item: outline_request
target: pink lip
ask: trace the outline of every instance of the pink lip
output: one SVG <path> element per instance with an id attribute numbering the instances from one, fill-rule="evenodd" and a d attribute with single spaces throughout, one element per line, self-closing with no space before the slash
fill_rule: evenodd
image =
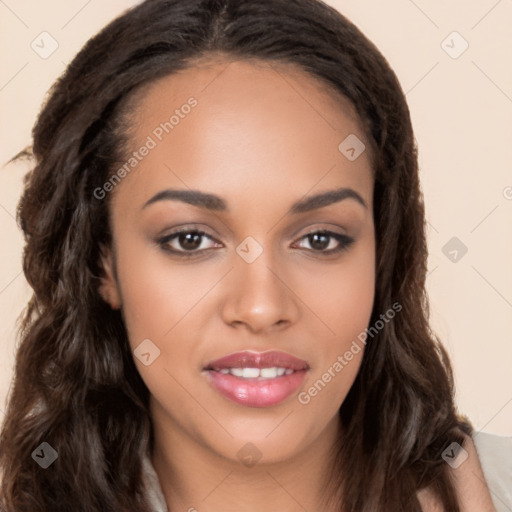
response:
<path id="1" fill-rule="evenodd" d="M 295 370 L 302 370 L 309 369 L 308 363 L 289 354 L 279 351 L 269 351 L 260 353 L 252 351 L 237 352 L 211 362 L 204 369 L 214 369 L 218 370 L 224 368 L 243 368 L 247 367 L 254 368 L 279 367 L 288 368 Z"/>
<path id="2" fill-rule="evenodd" d="M 204 368 L 210 384 L 226 398 L 241 405 L 252 407 L 267 407 L 279 404 L 291 395 L 300 387 L 304 380 L 309 367 L 307 362 L 283 352 L 272 351 L 260 353 L 245 351 L 232 354 L 211 362 Z M 256 379 L 246 379 L 229 374 L 221 374 L 218 370 L 226 368 L 266 368 L 268 367 L 278 367 L 295 370 L 289 375 L 284 375 L 269 379 L 260 380 Z"/>

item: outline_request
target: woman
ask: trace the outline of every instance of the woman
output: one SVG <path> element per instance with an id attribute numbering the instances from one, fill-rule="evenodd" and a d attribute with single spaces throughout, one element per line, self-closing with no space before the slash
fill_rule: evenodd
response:
<path id="1" fill-rule="evenodd" d="M 2 506 L 6 511 L 139 511 L 210 510 L 435 511 L 495 510 L 471 435 L 471 424 L 456 414 L 449 361 L 428 324 L 428 304 L 425 292 L 426 256 L 423 204 L 418 179 L 416 150 L 407 106 L 396 77 L 376 48 L 343 16 L 319 1 L 148 0 L 114 21 L 86 44 L 54 87 L 34 129 L 34 170 L 28 175 L 18 217 L 26 238 L 24 272 L 35 293 L 25 315 L 14 384 L 1 436 Z"/>

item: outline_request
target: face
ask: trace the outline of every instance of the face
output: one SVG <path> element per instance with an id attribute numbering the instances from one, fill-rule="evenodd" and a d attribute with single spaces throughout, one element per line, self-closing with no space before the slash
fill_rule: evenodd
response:
<path id="1" fill-rule="evenodd" d="M 208 61 L 155 82 L 144 93 L 132 114 L 131 147 L 119 182 L 111 191 L 111 221 L 114 243 L 104 259 L 106 275 L 100 292 L 111 305 L 122 309 L 136 366 L 150 391 L 154 425 L 172 439 L 194 443 L 235 462 L 239 448 L 249 441 L 256 446 L 264 462 L 287 460 L 337 428 L 337 413 L 358 372 L 363 352 L 359 343 L 357 351 L 353 342 L 368 325 L 373 305 L 375 280 L 375 242 L 372 209 L 373 180 L 368 149 L 358 156 L 353 136 L 364 142 L 366 138 L 351 105 L 309 76 L 293 68 L 246 61 Z M 350 135 L 355 152 L 340 144 Z"/>

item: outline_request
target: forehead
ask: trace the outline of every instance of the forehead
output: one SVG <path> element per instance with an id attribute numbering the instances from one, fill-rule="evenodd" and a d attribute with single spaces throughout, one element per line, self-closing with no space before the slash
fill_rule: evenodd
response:
<path id="1" fill-rule="evenodd" d="M 253 105 L 255 109 L 266 106 L 273 107 L 277 101 L 283 109 L 288 107 L 287 116 L 296 114 L 296 118 L 307 116 L 312 125 L 325 124 L 324 128 L 344 133 L 349 125 L 357 131 L 363 131 L 362 123 L 351 102 L 331 84 L 326 82 L 291 63 L 263 61 L 259 59 L 246 59 L 234 60 L 221 55 L 202 56 L 190 62 L 187 68 L 161 78 L 146 85 L 135 95 L 131 108 L 139 114 L 138 121 L 156 121 L 166 118 L 166 113 L 172 113 L 172 107 L 181 105 L 191 96 L 201 102 L 201 111 L 206 112 L 221 108 L 224 119 L 232 110 L 242 114 L 241 109 L 249 112 L 248 106 Z M 151 126 L 138 124 L 147 131 Z"/>
<path id="2" fill-rule="evenodd" d="M 340 151 L 339 146 L 348 136 L 367 141 L 361 122 L 350 102 L 343 96 L 305 72 L 291 65 L 270 63 L 256 60 L 209 59 L 197 60 L 188 68 L 155 81 L 138 93 L 133 102 L 128 129 L 130 147 L 127 155 L 145 145 L 153 146 L 137 163 L 135 169 L 125 181 L 136 187 L 132 191 L 146 196 L 158 186 L 175 185 L 230 191 L 230 187 L 251 186 L 255 192 L 259 185 L 268 189 L 286 189 L 301 197 L 318 182 L 320 188 L 338 184 L 357 185 L 368 190 L 372 178 L 369 151 L 365 151 L 356 161 L 349 161 Z"/>

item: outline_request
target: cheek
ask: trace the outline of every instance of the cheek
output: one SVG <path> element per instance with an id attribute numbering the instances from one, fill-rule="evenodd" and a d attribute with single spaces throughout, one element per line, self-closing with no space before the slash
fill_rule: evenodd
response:
<path id="1" fill-rule="evenodd" d="M 342 350 L 367 327 L 372 313 L 375 291 L 375 251 L 373 237 L 365 237 L 349 249 L 335 265 L 322 267 L 317 264 L 310 264 L 300 272 L 299 285 L 300 295 L 304 302 L 317 317 L 323 325 L 322 330 L 322 338 L 326 344 L 326 353 L 335 350 Z"/>
<path id="2" fill-rule="evenodd" d="M 375 292 L 375 260 L 373 239 L 369 239 L 362 243 L 351 253 L 346 253 L 344 262 L 326 271 L 316 271 L 310 267 L 308 274 L 308 287 L 304 281 L 301 287 L 304 298 L 309 307 L 322 322 L 317 322 L 316 346 L 321 355 L 318 362 L 297 398 L 299 403 L 307 408 L 310 413 L 324 417 L 334 415 L 341 405 L 354 381 L 360 366 L 364 352 L 364 334 L 371 317 Z"/>
<path id="3" fill-rule="evenodd" d="M 131 344 L 135 345 L 143 339 L 148 338 L 153 339 L 158 343 L 171 333 L 214 285 L 218 278 L 218 273 L 210 264 L 192 265 L 180 264 L 168 257 L 157 248 L 137 247 L 132 245 L 129 249 L 119 241 L 118 273 L 121 289 L 124 317 Z"/>

